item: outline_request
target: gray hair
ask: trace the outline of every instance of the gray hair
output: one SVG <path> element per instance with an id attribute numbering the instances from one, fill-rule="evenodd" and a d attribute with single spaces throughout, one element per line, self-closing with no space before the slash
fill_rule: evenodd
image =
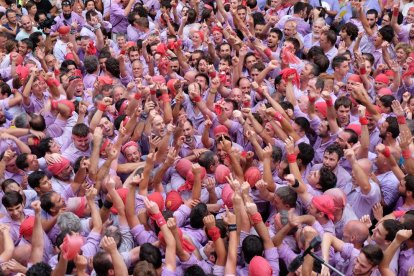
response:
<path id="1" fill-rule="evenodd" d="M 14 125 L 18 128 L 27 128 L 28 124 L 28 122 L 27 113 L 21 113 L 17 115 L 14 120 Z"/>
<path id="2" fill-rule="evenodd" d="M 71 212 L 65 212 L 61 214 L 60 214 L 57 220 L 57 223 L 62 233 L 63 232 L 65 231 L 70 232 L 80 232 L 81 228 L 81 222 L 78 216 Z"/>
<path id="3" fill-rule="evenodd" d="M 84 60 L 84 66 L 87 73 L 91 74 L 95 72 L 98 68 L 99 62 L 97 57 L 95 56 L 86 56 Z"/>

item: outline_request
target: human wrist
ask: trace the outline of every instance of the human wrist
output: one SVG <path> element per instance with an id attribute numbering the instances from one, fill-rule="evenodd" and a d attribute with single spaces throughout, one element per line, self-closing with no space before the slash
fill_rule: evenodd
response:
<path id="1" fill-rule="evenodd" d="M 261 214 L 258 212 L 255 213 L 251 215 L 250 216 L 251 219 L 253 223 L 253 225 L 255 225 L 259 223 L 263 222 L 263 220 Z"/>
<path id="2" fill-rule="evenodd" d="M 287 156 L 287 160 L 289 164 L 294 163 L 296 163 L 297 157 L 297 155 L 295 154 L 288 154 Z"/>

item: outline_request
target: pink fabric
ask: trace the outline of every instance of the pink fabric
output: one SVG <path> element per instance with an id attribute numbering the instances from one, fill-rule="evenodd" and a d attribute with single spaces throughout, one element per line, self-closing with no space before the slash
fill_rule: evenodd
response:
<path id="1" fill-rule="evenodd" d="M 181 177 L 186 178 L 188 171 L 190 171 L 192 166 L 192 162 L 187 159 L 180 159 L 176 164 L 175 168 L 178 173 Z"/>
<path id="2" fill-rule="evenodd" d="M 180 195 L 177 191 L 171 190 L 166 196 L 166 200 L 165 205 L 166 209 L 174 212 L 175 211 L 183 204 L 183 201 Z"/>
<path id="3" fill-rule="evenodd" d="M 219 165 L 218 165 L 215 171 L 215 178 L 217 182 L 217 184 L 222 184 L 227 183 L 227 181 L 226 177 L 230 176 L 231 171 L 230 170 L 227 166 L 221 164 Z"/>
<path id="4" fill-rule="evenodd" d="M 148 199 L 151 201 L 155 202 L 158 206 L 160 211 L 163 211 L 165 205 L 164 200 L 160 192 L 153 192 L 152 194 L 148 195 Z"/>
<path id="5" fill-rule="evenodd" d="M 359 137 L 361 134 L 361 125 L 356 123 L 352 123 L 354 124 L 349 124 L 346 128 L 346 129 L 350 129 L 356 132 Z"/>
<path id="6" fill-rule="evenodd" d="M 393 95 L 392 91 L 390 91 L 392 90 L 386 87 L 383 88 L 379 89 L 377 93 L 380 97 L 387 95 Z"/>
<path id="7" fill-rule="evenodd" d="M 70 166 L 70 161 L 63 157 L 61 157 L 61 162 L 57 162 L 52 164 L 48 166 L 48 170 L 54 175 L 58 175 L 65 169 L 69 166 Z"/>
<path id="8" fill-rule="evenodd" d="M 356 74 L 352 74 L 348 79 L 348 81 L 356 82 L 358 83 L 362 83 L 362 80 L 360 76 Z"/>
<path id="9" fill-rule="evenodd" d="M 130 141 L 126 143 L 121 147 L 121 152 L 124 153 L 127 148 L 134 146 L 138 148 L 138 146 L 136 142 L 134 141 Z"/>
<path id="10" fill-rule="evenodd" d="M 213 131 L 214 131 L 214 135 L 215 137 L 220 135 L 224 135 L 228 136 L 229 135 L 229 131 L 227 127 L 224 125 L 219 125 L 215 127 Z"/>
<path id="11" fill-rule="evenodd" d="M 222 192 L 222 196 L 223 204 L 229 208 L 231 208 L 233 205 L 232 199 L 234 192 L 230 185 L 228 184 L 226 184 L 223 188 Z"/>
<path id="12" fill-rule="evenodd" d="M 24 237 L 26 239 L 32 236 L 34 226 L 35 222 L 35 217 L 33 216 L 28 216 L 30 217 L 25 218 L 21 224 L 20 227 L 19 231 L 20 233 L 20 237 Z"/>
<path id="13" fill-rule="evenodd" d="M 191 190 L 194 184 L 195 178 L 193 173 L 192 170 L 190 170 L 187 172 L 186 181 L 182 186 L 178 188 L 178 192 L 189 190 Z M 206 171 L 204 167 L 201 167 L 201 173 L 200 177 L 202 181 L 204 179 L 206 175 Z"/>
<path id="14" fill-rule="evenodd" d="M 82 236 L 76 235 L 71 236 L 67 234 L 61 246 L 61 250 L 64 258 L 68 260 L 72 260 L 79 254 L 80 250 L 84 243 Z"/>
<path id="15" fill-rule="evenodd" d="M 312 203 L 318 211 L 322 212 L 326 215 L 327 215 L 330 220 L 334 220 L 334 213 L 335 205 L 333 199 L 328 195 L 323 194 L 325 195 L 315 196 L 313 197 L 311 203 L 312 201 Z"/>
<path id="16" fill-rule="evenodd" d="M 327 105 L 325 101 L 320 101 L 322 102 L 317 102 L 315 105 L 315 107 L 321 114 L 325 119 L 327 116 Z"/>
<path id="17" fill-rule="evenodd" d="M 387 75 L 383 74 L 380 74 L 375 77 L 375 81 L 378 82 L 383 83 L 388 85 L 390 82 L 389 77 L 388 79 Z"/>
<path id="18" fill-rule="evenodd" d="M 250 184 L 250 187 L 255 187 L 256 183 L 261 179 L 262 179 L 262 175 L 260 171 L 257 167 L 249 167 L 244 174 L 244 177 L 246 181 Z"/>
<path id="19" fill-rule="evenodd" d="M 271 276 L 272 274 L 272 269 L 270 265 L 266 259 L 260 256 L 256 256 L 251 259 L 249 266 L 249 276 Z"/>
<path id="20" fill-rule="evenodd" d="M 297 64 L 301 63 L 301 60 L 293 53 L 292 52 L 292 48 L 290 47 L 285 47 L 282 49 L 282 53 L 281 55 L 283 63 L 288 64 Z"/>

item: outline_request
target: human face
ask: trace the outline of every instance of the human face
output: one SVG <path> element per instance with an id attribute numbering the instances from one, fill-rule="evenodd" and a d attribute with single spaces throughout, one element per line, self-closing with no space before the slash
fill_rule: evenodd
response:
<path id="1" fill-rule="evenodd" d="M 265 127 L 264 127 L 267 134 L 271 136 L 269 137 L 274 137 L 275 132 L 274 131 L 272 126 L 268 121 L 265 125 Z"/>
<path id="2" fill-rule="evenodd" d="M 31 92 L 36 96 L 40 98 L 41 98 L 41 97 L 43 93 L 42 87 L 41 86 L 40 81 L 38 78 L 37 80 L 33 82 L 31 89 Z"/>
<path id="3" fill-rule="evenodd" d="M 75 147 L 81 151 L 87 151 L 89 149 L 89 145 L 90 141 L 89 136 L 84 137 L 80 137 L 75 135 L 72 135 L 72 139 L 75 146 Z"/>
<path id="4" fill-rule="evenodd" d="M 232 118 L 232 114 L 234 109 L 233 108 L 233 104 L 228 102 L 225 102 L 224 106 L 224 110 L 223 110 L 225 115 L 226 115 L 227 118 Z"/>
<path id="5" fill-rule="evenodd" d="M 306 64 L 304 68 L 305 69 L 301 71 L 300 77 L 303 78 L 310 78 L 312 73 L 312 69 L 313 69 L 312 65 L 308 64 Z M 314 81 L 315 83 L 317 82 L 315 81 Z"/>
<path id="6" fill-rule="evenodd" d="M 342 131 L 340 132 L 339 132 L 337 137 L 335 141 L 337 143 L 342 147 L 340 148 L 346 149 L 347 147 L 347 143 L 350 137 L 350 134 L 346 132 Z"/>
<path id="7" fill-rule="evenodd" d="M 138 51 L 130 51 L 129 54 L 129 58 L 131 63 L 136 60 L 139 60 L 140 55 Z"/>
<path id="8" fill-rule="evenodd" d="M 8 22 L 12 24 L 12 25 L 16 24 L 17 20 L 17 17 L 15 12 L 10 12 L 7 14 L 7 18 Z"/>
<path id="9" fill-rule="evenodd" d="M 60 209 L 66 207 L 66 206 L 65 202 L 63 198 L 60 194 L 56 193 L 54 193 L 51 197 L 51 201 L 55 207 L 51 208 L 51 211 L 58 213 Z"/>
<path id="10" fill-rule="evenodd" d="M 27 17 L 23 17 L 21 20 L 21 23 L 23 28 L 26 32 L 30 33 L 33 27 L 32 24 L 31 20 Z"/>
<path id="11" fill-rule="evenodd" d="M 236 88 L 234 88 L 231 93 L 230 95 L 230 99 L 234 100 L 239 103 L 242 101 L 242 91 L 240 89 Z"/>
<path id="12" fill-rule="evenodd" d="M 287 37 L 291 37 L 295 35 L 296 33 L 296 29 L 295 25 L 291 22 L 287 22 L 289 23 L 286 23 L 283 31 L 285 36 Z"/>
<path id="13" fill-rule="evenodd" d="M 71 177 L 73 169 L 71 165 L 68 166 L 60 173 L 59 178 L 64 181 L 69 181 Z"/>
<path id="14" fill-rule="evenodd" d="M 18 204 L 18 205 L 12 207 L 6 208 L 8 214 L 10 218 L 14 221 L 18 221 L 22 220 L 23 216 L 23 206 L 22 204 Z"/>
<path id="15" fill-rule="evenodd" d="M 375 15 L 373 14 L 368 14 L 367 13 L 366 18 L 369 24 L 370 28 L 373 28 L 376 24 L 377 23 L 377 19 Z"/>
<path id="16" fill-rule="evenodd" d="M 356 275 L 371 275 L 371 272 L 374 267 L 368 260 L 365 255 L 364 253 L 360 253 L 356 259 L 355 264 L 354 262 L 353 274 Z"/>
<path id="17" fill-rule="evenodd" d="M 252 66 L 257 62 L 257 60 L 255 56 L 250 56 L 245 59 L 245 64 L 246 68 L 250 71 Z"/>
<path id="18" fill-rule="evenodd" d="M 386 137 L 387 131 L 389 125 L 388 122 L 384 121 L 380 126 L 379 128 L 380 134 L 379 133 L 380 138 L 384 139 Z"/>
<path id="19" fill-rule="evenodd" d="M 33 171 L 35 171 L 39 169 L 39 163 L 37 159 L 36 155 L 33 154 L 29 154 L 26 159 L 26 160 L 29 165 L 28 170 Z"/>
<path id="20" fill-rule="evenodd" d="M 246 17 L 246 10 L 244 9 L 239 9 L 237 12 L 237 13 L 239 17 L 242 21 L 245 21 Z"/>
<path id="21" fill-rule="evenodd" d="M 380 47 L 384 40 L 383 39 L 380 33 L 377 33 L 377 34 L 374 40 L 374 45 L 376 48 Z"/>
<path id="22" fill-rule="evenodd" d="M 223 45 L 220 48 L 220 57 L 223 57 L 231 54 L 231 50 L 229 45 L 227 44 Z"/>
<path id="23" fill-rule="evenodd" d="M 208 64 L 206 60 L 202 59 L 201 59 L 198 64 L 198 71 L 201 73 L 207 73 L 208 69 Z"/>
<path id="24" fill-rule="evenodd" d="M 35 5 L 33 6 L 32 6 L 28 12 L 30 15 L 34 16 L 37 12 L 37 6 Z"/>
<path id="25" fill-rule="evenodd" d="M 23 56 L 25 56 L 27 54 L 28 50 L 28 48 L 26 44 L 22 42 L 19 42 L 18 45 L 18 53 Z"/>
<path id="26" fill-rule="evenodd" d="M 46 193 L 52 191 L 52 187 L 50 179 L 46 176 L 45 176 L 39 181 L 39 185 L 36 189 L 35 187 L 36 192 L 40 194 L 41 195 Z"/>
<path id="27" fill-rule="evenodd" d="M 249 94 L 250 92 L 251 85 L 249 80 L 244 78 L 245 79 L 242 79 L 239 83 L 240 88 L 243 94 Z"/>
<path id="28" fill-rule="evenodd" d="M 228 155 L 224 150 L 222 145 L 221 144 L 217 144 L 217 155 L 219 159 L 220 162 L 221 160 L 222 164 Z"/>
<path id="29" fill-rule="evenodd" d="M 410 11 L 407 13 L 406 20 L 408 24 L 414 23 L 414 11 Z"/>
<path id="30" fill-rule="evenodd" d="M 314 170 L 316 171 L 312 171 L 308 174 L 307 179 L 310 186 L 311 184 L 311 186 L 316 188 L 319 182 L 320 176 L 319 170 Z"/>
<path id="31" fill-rule="evenodd" d="M 95 9 L 95 5 L 93 1 L 89 1 L 86 6 L 86 10 L 88 11 L 93 10 Z"/>
<path id="32" fill-rule="evenodd" d="M 223 35 L 222 33 L 218 31 L 214 31 L 213 34 L 213 39 L 216 45 L 217 44 L 218 44 L 222 42 L 223 40 Z"/>
<path id="33" fill-rule="evenodd" d="M 398 191 L 399 189 L 399 195 L 403 196 L 404 198 L 406 194 L 406 182 L 404 178 L 399 182 Z"/>
<path id="34" fill-rule="evenodd" d="M 72 8 L 69 6 L 63 6 L 62 9 L 63 14 L 66 19 L 69 19 L 71 16 Z"/>
<path id="35" fill-rule="evenodd" d="M 45 57 L 45 61 L 47 65 L 49 68 L 53 68 L 55 64 L 56 60 L 54 57 L 55 56 L 49 55 Z"/>
<path id="36" fill-rule="evenodd" d="M 323 161 L 323 165 L 331 170 L 334 170 L 337 166 L 339 159 L 339 157 L 337 153 L 335 152 L 331 153 L 325 152 L 324 155 Z"/>
<path id="37" fill-rule="evenodd" d="M 339 66 L 339 67 L 336 68 L 336 71 L 341 75 L 346 75 L 348 73 L 349 69 L 349 62 L 347 61 L 342 62 Z"/>
<path id="38" fill-rule="evenodd" d="M 117 40 L 118 45 L 121 50 L 125 45 L 126 43 L 126 40 L 124 36 L 120 36 L 116 38 Z"/>
<path id="39" fill-rule="evenodd" d="M 396 58 L 398 62 L 399 62 L 406 61 L 404 60 L 408 57 L 407 56 L 404 51 L 403 49 L 398 49 L 396 52 Z"/>
<path id="40" fill-rule="evenodd" d="M 318 131 L 316 131 L 319 137 L 323 138 L 328 136 L 328 122 L 324 120 L 325 121 L 322 121 L 317 130 Z"/>
<path id="41" fill-rule="evenodd" d="M 140 161 L 141 157 L 140 150 L 139 152 L 138 147 L 134 146 L 131 146 L 126 149 L 125 148 L 124 154 L 128 162 L 132 163 L 136 163 Z"/>
<path id="42" fill-rule="evenodd" d="M 386 242 L 385 238 L 388 233 L 384 227 L 382 223 L 377 224 L 377 225 L 373 231 L 372 240 L 375 241 L 378 246 L 382 246 L 386 244 L 387 240 Z"/>
<path id="43" fill-rule="evenodd" d="M 330 44 L 326 35 L 322 34 L 320 37 L 320 46 L 325 52 L 327 51 L 331 48 L 331 44 Z"/>
<path id="44" fill-rule="evenodd" d="M 197 76 L 195 80 L 201 87 L 202 91 L 205 91 L 207 87 L 207 80 L 202 76 Z"/>
<path id="45" fill-rule="evenodd" d="M 256 24 L 254 28 L 256 38 L 257 37 L 262 37 L 262 33 L 265 26 L 265 25 L 260 24 Z"/>
<path id="46" fill-rule="evenodd" d="M 343 124 L 347 124 L 349 122 L 350 108 L 351 107 L 340 106 L 337 111 L 337 115 L 340 123 Z"/>
<path id="47" fill-rule="evenodd" d="M 143 75 L 143 65 L 139 62 L 134 62 L 132 66 L 133 74 L 134 78 L 141 78 Z"/>
<path id="48" fill-rule="evenodd" d="M 308 93 L 308 95 L 313 92 L 316 92 L 317 91 L 316 84 L 316 79 L 310 79 L 308 82 L 306 89 L 306 90 Z"/>
<path id="49" fill-rule="evenodd" d="M 384 26 L 390 25 L 391 18 L 390 20 L 390 18 L 386 13 L 383 17 L 381 25 Z"/>
<path id="50" fill-rule="evenodd" d="M 170 66 L 171 70 L 177 73 L 178 73 L 180 69 L 178 60 L 172 60 L 174 61 L 170 61 Z"/>
<path id="51" fill-rule="evenodd" d="M 194 137 L 194 129 L 192 125 L 187 121 L 186 121 L 183 126 L 183 133 L 185 137 L 185 142 L 188 144 L 192 142 Z"/>
<path id="52" fill-rule="evenodd" d="M 156 115 L 153 121 L 152 127 L 155 134 L 162 137 L 165 135 L 165 124 L 163 119 L 160 115 Z"/>
<path id="53" fill-rule="evenodd" d="M 114 126 L 112 122 L 110 121 L 105 117 L 102 117 L 98 126 L 102 128 L 104 136 L 109 137 L 113 136 L 114 132 Z"/>
<path id="54" fill-rule="evenodd" d="M 192 34 L 191 39 L 193 42 L 193 44 L 197 44 L 197 45 L 201 43 L 201 41 L 202 43 L 201 38 L 198 32 L 196 32 Z"/>
<path id="55" fill-rule="evenodd" d="M 272 32 L 270 32 L 267 38 L 267 45 L 269 48 L 273 48 L 276 47 L 279 41 L 278 35 L 276 33 Z"/>
<path id="56" fill-rule="evenodd" d="M 320 22 L 316 22 L 313 24 L 312 31 L 314 36 L 319 37 L 323 27 L 324 27 L 324 24 Z"/>

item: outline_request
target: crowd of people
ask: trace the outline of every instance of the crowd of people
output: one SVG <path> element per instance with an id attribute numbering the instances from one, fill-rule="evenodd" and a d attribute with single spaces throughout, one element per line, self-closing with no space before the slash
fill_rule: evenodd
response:
<path id="1" fill-rule="evenodd" d="M 414 275 L 414 155 L 414 2 L 410 0 L 312 0 L 303 2 L 295 0 L 52 0 L 0 1 L 0 275 L 95 275 L 99 276 L 154 275 L 324 275 Z"/>

